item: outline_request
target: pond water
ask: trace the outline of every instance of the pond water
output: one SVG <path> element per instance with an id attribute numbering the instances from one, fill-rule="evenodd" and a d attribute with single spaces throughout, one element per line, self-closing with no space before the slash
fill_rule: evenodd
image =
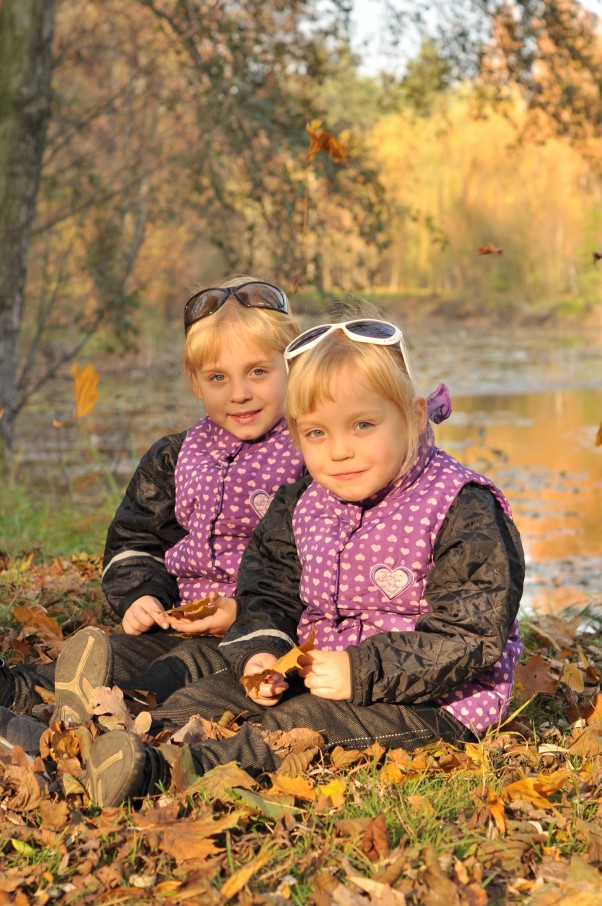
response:
<path id="1" fill-rule="evenodd" d="M 450 386 L 453 409 L 451 419 L 436 428 L 437 441 L 467 465 L 489 475 L 509 497 L 524 543 L 528 566 L 524 607 L 544 612 L 595 603 L 602 606 L 602 447 L 595 447 L 596 432 L 602 420 L 602 328 L 564 330 L 548 327 L 459 326 L 425 321 L 410 324 L 410 349 L 414 369 L 423 390 L 428 392 L 442 379 Z M 70 378 L 56 380 L 24 415 L 21 422 L 20 477 L 56 488 L 67 487 L 74 507 L 90 505 L 94 494 L 106 490 L 107 482 L 90 480 L 90 472 L 113 477 L 122 490 L 143 451 L 163 433 L 182 430 L 199 416 L 199 407 L 185 383 L 179 363 L 181 336 L 169 330 L 160 345 L 151 337 L 143 338 L 140 351 L 121 366 L 117 357 L 101 360 L 89 356 L 100 372 L 100 400 L 93 414 L 74 427 L 58 430 L 52 427 L 53 418 L 65 418 L 73 404 Z"/>

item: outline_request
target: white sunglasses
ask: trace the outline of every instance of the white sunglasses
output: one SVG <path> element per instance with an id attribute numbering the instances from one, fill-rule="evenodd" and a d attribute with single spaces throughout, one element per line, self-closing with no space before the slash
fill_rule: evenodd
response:
<path id="1" fill-rule="evenodd" d="M 310 328 L 302 333 L 288 344 L 284 352 L 284 358 L 288 368 L 288 361 L 307 351 L 319 343 L 327 336 L 336 330 L 340 330 L 350 339 L 356 342 L 367 343 L 375 345 L 393 346 L 398 344 L 408 376 L 412 379 L 412 374 L 404 342 L 402 330 L 397 326 L 389 322 L 375 319 L 360 319 L 350 321 L 325 324 Z"/>

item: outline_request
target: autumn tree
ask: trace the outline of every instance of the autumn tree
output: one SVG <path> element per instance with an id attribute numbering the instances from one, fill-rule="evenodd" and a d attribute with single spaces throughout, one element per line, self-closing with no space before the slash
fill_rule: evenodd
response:
<path id="1" fill-rule="evenodd" d="M 9 443 L 12 438 L 18 405 L 19 368 L 18 343 L 22 317 L 27 256 L 34 214 L 47 126 L 50 114 L 51 53 L 56 0 L 7 0 L 0 4 L 0 438 Z"/>

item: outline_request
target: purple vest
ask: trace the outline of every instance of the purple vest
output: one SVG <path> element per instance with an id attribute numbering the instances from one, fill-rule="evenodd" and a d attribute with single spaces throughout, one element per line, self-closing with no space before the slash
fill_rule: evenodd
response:
<path id="1" fill-rule="evenodd" d="M 486 478 L 464 467 L 452 457 L 435 447 L 431 432 L 429 428 L 422 439 L 416 462 L 400 483 L 389 490 L 369 508 L 342 501 L 313 481 L 299 499 L 293 518 L 293 529 L 302 569 L 300 595 L 305 607 L 299 626 L 299 640 L 305 642 L 312 628 L 316 630 L 315 647 L 326 650 L 342 650 L 377 633 L 414 630 L 418 617 L 431 611 L 424 597 L 428 574 L 433 565 L 433 550 L 437 537 L 451 505 L 467 483 L 477 483 L 491 490 L 506 513 L 510 514 L 508 503 L 499 490 Z M 514 669 L 522 649 L 516 621 L 503 654 L 497 663 L 475 682 L 466 684 L 438 699 L 438 703 L 478 735 L 501 717 L 511 696 Z"/>
<path id="2" fill-rule="evenodd" d="M 182 603 L 196 599 L 214 590 L 229 596 L 234 594 L 240 561 L 253 530 L 266 511 L 276 490 L 282 485 L 296 481 L 305 471 L 301 455 L 294 447 L 283 418 L 260 440 L 251 442 L 241 441 L 206 417 L 188 430 L 180 452 L 175 472 L 176 501 L 175 512 L 178 521 L 189 533 L 167 552 L 165 558 L 166 567 L 177 579 Z"/>

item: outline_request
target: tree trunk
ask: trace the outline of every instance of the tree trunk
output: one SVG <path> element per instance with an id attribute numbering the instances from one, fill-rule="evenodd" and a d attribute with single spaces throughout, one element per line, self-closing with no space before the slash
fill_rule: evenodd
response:
<path id="1" fill-rule="evenodd" d="M 51 100 L 51 56 L 56 0 L 0 0 L 0 413 L 0 440 L 8 453 L 12 445 L 17 407 L 18 383 L 18 341 L 22 317 L 27 254 L 34 215 Z"/>

